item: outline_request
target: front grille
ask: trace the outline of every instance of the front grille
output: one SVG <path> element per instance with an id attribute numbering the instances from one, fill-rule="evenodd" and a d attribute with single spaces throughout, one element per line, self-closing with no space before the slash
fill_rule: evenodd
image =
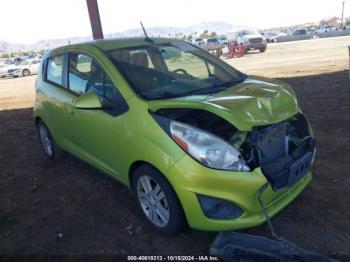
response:
<path id="1" fill-rule="evenodd" d="M 263 39 L 261 38 L 253 38 L 249 39 L 249 42 L 253 44 L 262 43 L 263 41 Z"/>
<path id="2" fill-rule="evenodd" d="M 7 71 L 9 72 L 7 73 L 12 73 L 18 70 L 16 69 L 11 69 Z"/>

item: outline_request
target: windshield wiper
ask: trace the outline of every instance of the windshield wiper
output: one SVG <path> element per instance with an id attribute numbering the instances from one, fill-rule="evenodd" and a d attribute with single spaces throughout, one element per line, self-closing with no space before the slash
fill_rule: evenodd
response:
<path id="1" fill-rule="evenodd" d="M 182 92 L 174 93 L 167 91 L 163 92 L 162 94 L 149 96 L 148 98 L 151 99 L 169 99 L 173 98 L 189 96 L 193 95 L 210 94 L 211 94 L 226 90 L 228 88 L 245 80 L 241 78 L 240 79 L 236 79 L 232 81 L 221 84 L 214 84 L 208 87 L 192 89 Z"/>

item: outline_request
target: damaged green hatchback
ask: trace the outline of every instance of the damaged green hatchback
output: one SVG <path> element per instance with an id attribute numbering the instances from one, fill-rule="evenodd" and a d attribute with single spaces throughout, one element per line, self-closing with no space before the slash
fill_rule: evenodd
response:
<path id="1" fill-rule="evenodd" d="M 151 226 L 164 235 L 178 233 L 186 224 L 195 229 L 216 231 L 245 228 L 263 223 L 265 218 L 257 197 L 263 199 L 268 215 L 273 216 L 293 200 L 311 181 L 311 168 L 315 152 L 315 140 L 307 120 L 299 108 L 294 91 L 285 82 L 254 76 L 247 76 L 210 54 L 184 41 L 159 38 L 104 40 L 62 47 L 51 51 L 45 55 L 36 85 L 35 121 L 43 148 L 49 159 L 57 159 L 65 150 L 117 179 L 132 189 L 142 213 Z"/>

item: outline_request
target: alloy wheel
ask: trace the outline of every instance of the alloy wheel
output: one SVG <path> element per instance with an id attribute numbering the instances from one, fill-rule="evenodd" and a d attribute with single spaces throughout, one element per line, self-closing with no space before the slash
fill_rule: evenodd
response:
<path id="1" fill-rule="evenodd" d="M 137 186 L 137 196 L 140 204 L 144 213 L 151 223 L 159 227 L 164 227 L 168 224 L 170 216 L 170 212 L 168 202 L 165 194 L 159 183 L 151 177 L 147 175 L 143 175 L 138 179 Z"/>

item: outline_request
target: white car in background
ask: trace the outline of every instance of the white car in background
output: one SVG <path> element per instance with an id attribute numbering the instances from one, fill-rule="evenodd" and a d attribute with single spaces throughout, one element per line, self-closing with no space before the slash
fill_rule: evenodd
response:
<path id="1" fill-rule="evenodd" d="M 23 63 L 18 66 L 20 68 L 21 76 L 29 76 L 35 74 L 37 74 L 39 69 L 40 64 L 40 60 L 31 60 Z"/>
<path id="2" fill-rule="evenodd" d="M 280 32 L 271 32 L 267 34 L 266 35 L 266 39 L 268 43 L 275 43 L 279 42 L 279 39 L 283 37 L 288 36 L 286 33 Z"/>
<path id="3" fill-rule="evenodd" d="M 333 31 L 336 31 L 336 27 L 332 25 L 325 25 L 321 26 L 317 31 L 316 29 L 316 33 L 325 33 Z"/>
<path id="4" fill-rule="evenodd" d="M 246 29 L 239 32 L 238 33 L 237 40 L 236 40 L 238 45 L 243 45 L 245 48 L 245 52 L 247 52 L 250 50 L 258 50 L 261 52 L 265 52 L 267 47 L 266 40 L 264 36 L 260 34 L 257 30 Z"/>
<path id="5" fill-rule="evenodd" d="M 22 75 L 21 70 L 17 65 L 13 64 L 1 64 L 0 67 L 0 76 L 1 78 L 6 77 L 18 77 Z"/>
<path id="6" fill-rule="evenodd" d="M 350 24 L 346 25 L 344 25 L 343 30 L 350 30 Z"/>
<path id="7" fill-rule="evenodd" d="M 204 39 L 200 38 L 196 38 L 193 42 L 193 44 L 198 45 L 196 46 L 201 46 L 205 44 L 205 43 Z"/>
<path id="8" fill-rule="evenodd" d="M 11 63 L 5 64 L 0 64 L 0 76 L 1 78 L 8 77 L 31 76 L 29 75 L 37 74 L 40 66 L 40 60 L 36 60 L 26 61 L 20 64 L 13 64 L 15 63 L 9 64 Z"/>
<path id="9" fill-rule="evenodd" d="M 5 70 L 6 66 L 5 64 L 0 64 L 0 78 L 6 77 L 7 70 Z"/>

